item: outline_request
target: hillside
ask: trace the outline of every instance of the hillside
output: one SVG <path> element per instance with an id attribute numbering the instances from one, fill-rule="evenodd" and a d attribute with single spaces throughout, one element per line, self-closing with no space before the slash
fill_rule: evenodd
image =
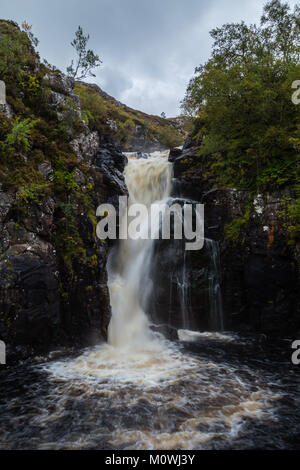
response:
<path id="1" fill-rule="evenodd" d="M 80 82 L 76 82 L 74 92 L 80 97 L 83 119 L 95 130 L 112 136 L 117 143 L 121 146 L 123 150 L 147 151 L 152 150 L 157 150 L 179 146 L 183 144 L 184 134 L 181 123 L 177 118 L 169 119 L 147 114 L 133 109 L 118 101 L 114 98 L 106 93 L 97 85 Z"/>

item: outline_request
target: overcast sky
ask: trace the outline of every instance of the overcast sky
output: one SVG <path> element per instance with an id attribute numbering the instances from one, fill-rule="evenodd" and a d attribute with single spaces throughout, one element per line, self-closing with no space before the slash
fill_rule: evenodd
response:
<path id="1" fill-rule="evenodd" d="M 24 20 L 33 25 L 33 31 L 40 41 L 38 49 L 42 58 L 64 71 L 74 55 L 70 43 L 79 24 L 90 34 L 90 47 L 103 59 L 103 64 L 96 72 L 96 78 L 88 80 L 96 83 L 105 91 L 131 107 L 153 114 L 164 112 L 169 116 L 178 115 L 180 102 L 184 95 L 187 84 L 194 72 L 196 66 L 206 61 L 210 54 L 211 44 L 209 32 L 212 28 L 227 22 L 235 22 L 243 19 L 248 23 L 258 22 L 265 0 L 25 0 L 1 0 L 1 18 L 12 19 L 20 24 Z M 298 1 L 290 0 L 289 2 L 293 7 Z"/>

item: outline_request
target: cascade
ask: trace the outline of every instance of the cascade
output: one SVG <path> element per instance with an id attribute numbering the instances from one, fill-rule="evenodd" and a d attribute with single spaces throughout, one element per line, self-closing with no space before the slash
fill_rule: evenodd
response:
<path id="1" fill-rule="evenodd" d="M 133 239 L 120 240 L 117 249 L 113 251 L 108 264 L 109 286 L 112 311 L 112 316 L 108 333 L 108 342 L 114 346 L 125 347 L 131 344 L 131 348 L 139 344 L 144 346 L 151 341 L 147 316 L 142 308 L 143 298 L 151 285 L 150 272 L 154 239 Z M 162 201 L 169 197 L 171 185 L 171 165 L 168 161 L 167 155 L 157 153 L 146 158 L 138 159 L 134 156 L 129 157 L 125 172 L 125 178 L 129 193 L 128 207 L 134 203 L 140 203 L 149 208 L 152 203 Z M 140 233 L 148 229 L 149 219 L 147 215 L 140 223 Z"/>
<path id="2" fill-rule="evenodd" d="M 152 275 L 153 265 L 156 259 L 154 255 L 155 241 L 147 236 L 141 238 L 120 240 L 117 246 L 112 250 L 108 265 L 109 284 L 112 312 L 108 333 L 108 342 L 113 346 L 127 348 L 150 345 L 152 340 L 147 313 L 147 305 L 155 299 L 155 283 Z M 136 153 L 128 154 L 128 163 L 125 169 L 125 178 L 129 194 L 128 207 L 136 203 L 141 203 L 149 209 L 152 203 L 169 203 L 173 201 L 171 197 L 172 164 L 168 160 L 168 152 L 156 152 L 145 155 L 141 158 Z M 220 289 L 219 262 L 218 243 L 206 238 L 205 245 L 209 255 L 210 261 L 207 271 L 208 278 L 209 327 L 214 330 L 223 329 L 222 303 Z M 180 327 L 188 329 L 194 324 L 191 318 L 192 312 L 190 307 L 188 269 L 184 244 L 172 240 L 167 243 L 174 244 L 182 260 L 181 265 L 175 276 L 175 281 L 179 295 L 181 316 Z M 146 235 L 150 229 L 155 230 L 156 219 L 152 220 L 148 215 L 143 216 L 140 222 L 139 233 Z M 121 217 L 121 225 L 128 222 L 127 217 Z M 172 286 L 170 292 L 170 303 L 172 299 Z M 157 312 L 155 320 L 159 319 L 159 312 Z M 168 322 L 172 325 L 172 317 Z"/>

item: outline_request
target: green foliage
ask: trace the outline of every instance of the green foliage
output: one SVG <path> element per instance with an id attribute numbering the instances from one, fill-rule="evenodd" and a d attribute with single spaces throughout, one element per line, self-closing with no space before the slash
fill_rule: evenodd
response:
<path id="1" fill-rule="evenodd" d="M 193 135 L 199 142 L 199 158 L 206 162 L 206 171 L 217 185 L 251 190 L 255 192 L 279 188 L 288 184 L 294 184 L 298 177 L 297 168 L 299 153 L 295 147 L 295 142 L 299 142 L 300 116 L 300 107 L 293 104 L 291 99 L 292 91 L 291 84 L 300 76 L 299 55 L 300 19 L 298 6 L 292 13 L 287 5 L 276 0 L 272 0 L 264 8 L 260 26 L 241 24 L 227 24 L 210 32 L 214 41 L 211 59 L 204 65 L 197 67 L 195 76 L 190 82 L 183 104 L 186 113 L 197 117 L 197 127 L 194 128 Z"/>
<path id="2" fill-rule="evenodd" d="M 10 217 L 21 228 L 27 218 L 40 212 L 34 209 L 50 195 L 55 201 L 52 230 L 48 240 L 55 245 L 57 256 L 64 274 L 61 288 L 64 299 L 70 290 L 76 271 L 76 264 L 85 264 L 93 269 L 97 269 L 96 241 L 96 228 L 95 205 L 93 197 L 93 186 L 89 181 L 89 168 L 84 163 L 80 163 L 69 142 L 81 131 L 81 122 L 77 103 L 70 97 L 65 99 L 61 109 L 50 107 L 50 98 L 53 90 L 61 93 L 65 90 L 55 88 L 56 84 L 43 77 L 51 71 L 52 75 L 58 72 L 48 65 L 41 65 L 34 50 L 35 40 L 30 34 L 31 30 L 30 26 L 23 24 L 22 32 L 15 23 L 0 21 L 0 78 L 6 81 L 7 101 L 12 109 L 14 118 L 9 118 L 5 113 L 0 113 L 0 180 L 3 190 L 16 195 L 10 211 Z M 86 117 L 95 126 L 103 123 L 102 109 L 104 100 L 93 101 L 96 97 L 87 95 L 92 112 L 86 110 Z M 82 212 L 89 215 L 91 222 L 89 230 L 85 230 L 84 236 L 89 238 L 88 254 L 85 248 L 87 242 L 82 240 L 82 228 L 79 223 L 78 216 Z M 85 187 L 80 187 L 75 180 L 74 168 L 80 169 L 85 175 L 88 182 Z M 46 160 L 50 162 L 53 172 L 45 179 L 37 166 Z M 56 111 L 61 111 L 60 117 Z"/>
<path id="3" fill-rule="evenodd" d="M 70 202 L 65 203 L 61 202 L 58 206 L 60 212 L 56 224 L 56 229 L 53 235 L 57 249 L 62 257 L 66 267 L 73 273 L 73 259 L 81 256 L 86 256 L 86 252 L 83 246 L 83 242 L 78 231 L 76 220 L 76 205 Z"/>
<path id="4" fill-rule="evenodd" d="M 250 218 L 251 210 L 251 206 L 249 203 L 246 208 L 245 214 L 241 217 L 234 220 L 230 223 L 225 226 L 225 235 L 227 239 L 231 241 L 235 244 L 237 244 L 241 237 L 242 230 L 244 230 L 247 226 L 249 222 Z"/>
<path id="5" fill-rule="evenodd" d="M 22 24 L 22 30 L 25 31 L 28 37 L 31 42 L 31 44 L 35 47 L 37 47 L 39 43 L 39 41 L 34 35 L 32 31 L 32 25 L 30 25 L 24 20 Z"/>
<path id="6" fill-rule="evenodd" d="M 89 125 L 94 129 L 102 131 L 108 127 L 106 123 L 108 116 L 108 110 L 104 99 L 91 88 L 80 84 L 76 84 L 74 89 L 75 93 L 79 95 L 81 104 L 81 109 L 85 120 L 88 120 Z"/>
<path id="7" fill-rule="evenodd" d="M 33 72 L 36 65 L 37 58 L 29 38 L 26 32 L 20 30 L 15 23 L 0 20 L 0 32 L 1 36 L 0 43 L 0 78 L 6 82 L 7 88 L 9 90 L 19 84 L 24 78 L 26 76 Z"/>
<path id="8" fill-rule="evenodd" d="M 299 242 L 300 238 L 300 188 L 299 184 L 296 188 L 296 198 L 286 197 L 282 200 L 282 206 L 283 208 L 280 214 L 280 218 L 283 225 L 287 231 L 289 235 L 289 244 L 295 244 Z"/>
<path id="9" fill-rule="evenodd" d="M 118 140 L 121 144 L 124 143 L 126 144 L 126 141 L 130 139 L 130 138 L 133 134 L 135 130 L 135 124 L 133 120 L 134 119 L 128 118 L 124 121 L 119 122 L 117 128 L 118 126 L 117 134 Z"/>
<path id="10" fill-rule="evenodd" d="M 26 152 L 30 150 L 31 146 L 30 137 L 32 128 L 36 125 L 36 121 L 29 118 L 22 119 L 19 117 L 17 117 L 14 122 L 11 131 L 7 136 L 5 141 L 8 146 L 16 149 L 17 150 Z"/>
<path id="11" fill-rule="evenodd" d="M 20 187 L 17 192 L 16 195 L 16 200 L 17 204 L 27 204 L 30 202 L 37 202 L 41 200 L 49 190 L 49 184 L 45 183 L 30 183 L 28 184 Z"/>
<path id="12" fill-rule="evenodd" d="M 40 86 L 40 82 L 37 76 L 35 75 L 24 75 L 20 81 L 19 84 L 23 92 L 31 94 L 36 94 L 39 90 Z"/>
<path id="13" fill-rule="evenodd" d="M 75 79 L 81 80 L 89 75 L 95 77 L 95 75 L 91 70 L 100 66 L 102 62 L 99 57 L 90 49 L 87 50 L 87 44 L 89 40 L 89 35 L 84 36 L 81 26 L 79 26 L 75 34 L 75 39 L 70 43 L 75 50 L 77 55 L 76 63 L 73 59 L 70 65 L 67 69 L 68 74 Z"/>
<path id="14" fill-rule="evenodd" d="M 58 170 L 54 172 L 54 183 L 55 187 L 58 192 L 64 192 L 69 193 L 72 191 L 76 191 L 80 189 L 78 185 L 75 181 L 75 175 L 65 170 Z"/>
<path id="15" fill-rule="evenodd" d="M 169 126 L 162 127 L 159 133 L 159 140 L 161 144 L 168 148 L 173 148 L 182 145 L 183 141 L 183 138 L 173 126 L 169 125 Z"/>

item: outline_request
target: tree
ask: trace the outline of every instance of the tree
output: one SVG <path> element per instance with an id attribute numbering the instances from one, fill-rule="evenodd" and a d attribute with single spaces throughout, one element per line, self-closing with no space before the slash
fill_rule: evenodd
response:
<path id="1" fill-rule="evenodd" d="M 212 55 L 207 63 L 196 68 L 195 75 L 189 83 L 183 105 L 185 112 L 197 118 L 194 134 L 200 144 L 199 149 L 199 157 L 205 164 L 209 174 L 218 185 L 234 186 L 241 189 L 262 190 L 294 183 L 297 179 L 297 163 L 298 156 L 292 143 L 299 136 L 300 122 L 300 107 L 292 103 L 292 82 L 300 77 L 299 57 L 300 11 L 297 6 L 292 12 L 289 6 L 277 0 L 272 0 L 265 5 L 260 25 L 247 26 L 244 22 L 227 24 L 213 30 L 211 34 L 214 41 Z"/>
<path id="2" fill-rule="evenodd" d="M 95 77 L 95 74 L 91 70 L 100 66 L 102 62 L 99 57 L 91 49 L 87 49 L 87 44 L 89 40 L 89 35 L 85 36 L 81 27 L 79 25 L 75 35 L 75 39 L 70 43 L 75 50 L 77 54 L 77 58 L 74 63 L 72 59 L 71 65 L 67 67 L 67 71 L 69 75 L 75 79 L 79 80 L 89 76 Z"/>
<path id="3" fill-rule="evenodd" d="M 166 117 L 166 116 L 165 112 L 162 112 L 161 115 L 161 117 L 165 119 Z"/>

